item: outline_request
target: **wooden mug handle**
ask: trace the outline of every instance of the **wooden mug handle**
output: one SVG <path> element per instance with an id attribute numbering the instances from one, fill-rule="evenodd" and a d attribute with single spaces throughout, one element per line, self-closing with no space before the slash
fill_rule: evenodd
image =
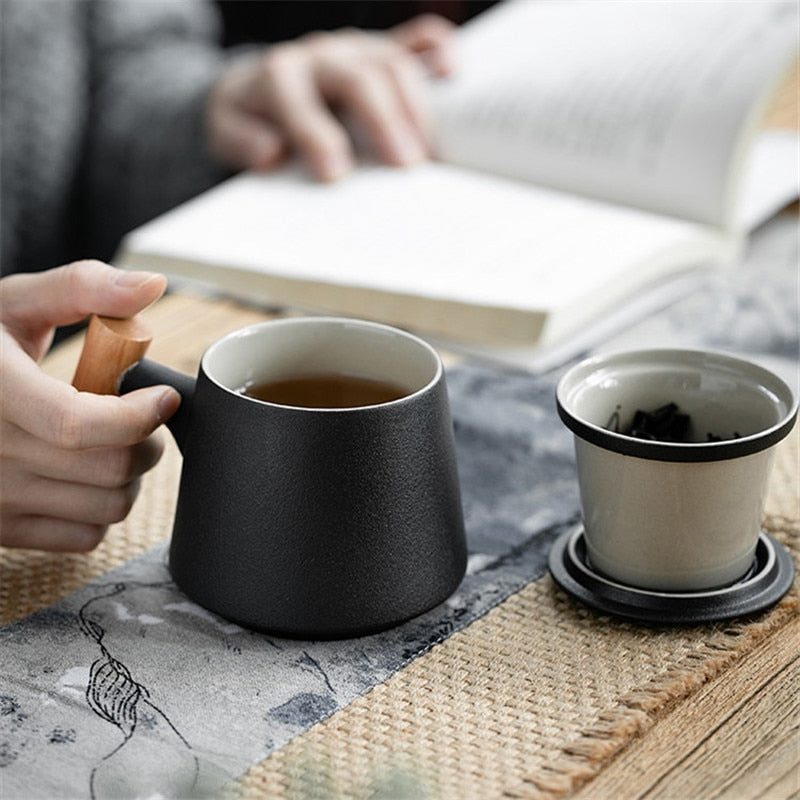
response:
<path id="1" fill-rule="evenodd" d="M 93 315 L 91 318 L 73 380 L 72 385 L 80 391 L 92 392 L 98 394 L 118 394 L 120 380 L 127 370 L 141 360 L 153 338 L 151 325 L 138 315 L 128 319 L 122 319 Z"/>

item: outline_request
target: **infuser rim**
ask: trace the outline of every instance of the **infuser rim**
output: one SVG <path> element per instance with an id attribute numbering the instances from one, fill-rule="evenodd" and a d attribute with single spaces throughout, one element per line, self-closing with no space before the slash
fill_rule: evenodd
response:
<path id="1" fill-rule="evenodd" d="M 559 418 L 578 438 L 606 450 L 629 456 L 652 460 L 693 463 L 734 459 L 760 452 L 773 446 L 790 434 L 798 415 L 798 397 L 783 380 L 772 372 L 756 364 L 726 353 L 704 350 L 662 348 L 616 352 L 594 356 L 584 360 L 570 368 L 560 380 L 556 389 L 556 405 Z M 684 359 L 690 364 L 713 360 L 721 364 L 745 366 L 751 372 L 760 373 L 781 389 L 788 411 L 775 423 L 756 432 L 735 438 L 704 442 L 667 442 L 642 439 L 618 432 L 581 418 L 570 410 L 567 395 L 578 374 L 587 374 L 617 361 L 638 359 L 642 360 L 665 361 L 669 359 Z"/>

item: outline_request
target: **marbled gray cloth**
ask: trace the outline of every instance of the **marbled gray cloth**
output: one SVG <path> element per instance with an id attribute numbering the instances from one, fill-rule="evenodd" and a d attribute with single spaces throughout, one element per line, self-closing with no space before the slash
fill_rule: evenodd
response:
<path id="1" fill-rule="evenodd" d="M 191 604 L 170 582 L 163 545 L 123 566 L 48 609 L 0 629 L 0 781 L 3 798 L 199 796 L 218 792 L 223 784 L 295 736 L 330 715 L 545 572 L 548 549 L 557 534 L 578 522 L 578 501 L 571 437 L 557 419 L 552 394 L 562 370 L 537 376 L 466 365 L 448 373 L 470 551 L 468 574 L 451 599 L 424 615 L 383 634 L 340 642 L 289 641 L 247 631 Z M 732 272 L 620 337 L 607 346 L 707 346 L 743 352 L 774 367 L 796 385 L 798 364 L 798 242 L 796 217 L 782 217 L 756 233 L 750 253 Z"/>
<path id="2" fill-rule="evenodd" d="M 196 0 L 113 0 L 0 0 L 0 215 L 0 270 L 5 274 L 49 268 L 79 257 L 109 258 L 124 232 L 212 185 L 225 174 L 209 159 L 201 133 L 204 98 L 224 58 L 216 44 L 217 24 L 212 5 Z"/>

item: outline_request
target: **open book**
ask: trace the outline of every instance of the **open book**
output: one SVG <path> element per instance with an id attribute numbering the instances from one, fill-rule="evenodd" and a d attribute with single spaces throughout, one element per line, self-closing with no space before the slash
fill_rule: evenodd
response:
<path id="1" fill-rule="evenodd" d="M 333 185 L 316 184 L 298 164 L 268 175 L 243 173 L 127 235 L 118 258 L 122 266 L 162 269 L 252 302 L 374 318 L 458 342 L 541 350 L 579 339 L 592 325 L 633 311 L 642 292 L 665 300 L 673 276 L 734 259 L 749 230 L 799 194 L 797 132 L 758 132 L 768 99 L 797 54 L 797 5 L 791 2 L 606 2 L 507 0 L 467 24 L 460 32 L 458 75 L 432 87 L 437 137 L 437 160 L 403 170 L 364 163 L 349 177 Z"/>

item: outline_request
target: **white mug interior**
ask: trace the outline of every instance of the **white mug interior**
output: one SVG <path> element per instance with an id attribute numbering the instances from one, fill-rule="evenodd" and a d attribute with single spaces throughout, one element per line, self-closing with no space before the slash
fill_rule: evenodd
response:
<path id="1" fill-rule="evenodd" d="M 228 391 L 238 393 L 245 386 L 272 381 L 323 374 L 340 374 L 387 382 L 403 388 L 405 398 L 425 390 L 437 382 L 443 370 L 441 359 L 430 345 L 417 337 L 393 327 L 362 320 L 333 317 L 299 317 L 263 322 L 234 332 L 214 343 L 203 356 L 202 365 L 207 376 Z"/>

